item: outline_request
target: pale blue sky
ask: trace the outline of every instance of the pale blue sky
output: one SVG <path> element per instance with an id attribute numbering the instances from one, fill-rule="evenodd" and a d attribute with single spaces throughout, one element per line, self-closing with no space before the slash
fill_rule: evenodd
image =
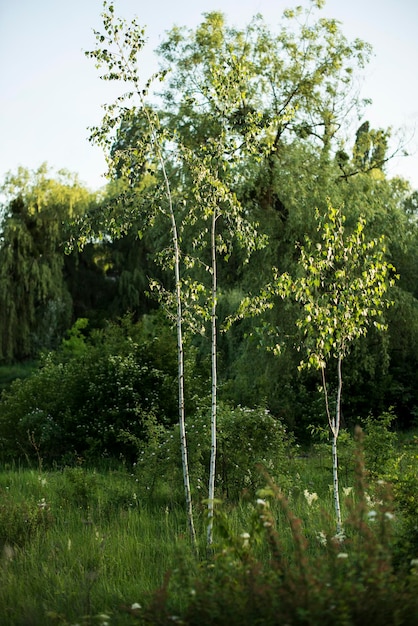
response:
<path id="1" fill-rule="evenodd" d="M 53 169 L 66 168 L 79 174 L 81 180 L 94 190 L 104 184 L 105 161 L 100 149 L 89 145 L 87 128 L 101 120 L 101 104 L 110 101 L 114 94 L 109 85 L 100 81 L 93 63 L 83 56 L 83 51 L 94 46 L 93 27 L 100 28 L 101 0 L 0 0 L 0 182 L 8 170 L 15 171 L 19 164 L 34 169 L 46 160 Z M 349 39 L 362 38 L 373 45 L 375 57 L 366 72 L 362 96 L 374 99 L 366 115 L 373 127 L 403 128 L 414 156 L 395 159 L 388 173 L 404 175 L 418 189 L 418 0 L 328 0 L 323 15 L 343 21 L 343 31 Z M 149 39 L 148 53 L 144 57 L 146 76 L 154 69 L 152 52 L 164 34 L 174 24 L 194 27 L 200 22 L 202 13 L 213 10 L 223 10 L 231 24 L 245 25 L 255 13 L 261 13 L 273 29 L 279 22 L 283 9 L 307 2 L 299 0 L 115 0 L 116 13 L 129 18 L 136 14 L 139 22 L 146 26 Z"/>

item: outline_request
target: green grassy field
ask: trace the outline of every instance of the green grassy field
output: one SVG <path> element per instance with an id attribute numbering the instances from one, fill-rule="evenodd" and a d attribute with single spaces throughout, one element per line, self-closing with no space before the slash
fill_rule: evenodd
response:
<path id="1" fill-rule="evenodd" d="M 349 520 L 349 543 L 340 546 L 332 544 L 334 526 L 330 463 L 324 446 L 289 460 L 294 478 L 293 485 L 276 498 L 270 490 L 256 494 L 246 493 L 240 501 L 220 503 L 215 526 L 216 544 L 209 555 L 205 546 L 206 505 L 195 497 L 195 513 L 199 542 L 197 555 L 190 544 L 181 497 L 166 498 L 164 488 L 152 498 L 144 498 L 139 474 L 122 468 L 118 471 L 95 471 L 81 467 L 52 471 L 29 469 L 4 469 L 0 474 L 0 625 L 5 626 L 32 626 L 55 624 L 105 624 L 172 623 L 169 608 L 189 614 L 181 623 L 199 623 L 190 618 L 189 595 L 195 593 L 193 579 L 205 581 L 201 591 L 202 598 L 213 583 L 215 591 L 205 602 L 208 607 L 216 595 L 219 603 L 226 567 L 229 580 L 241 580 L 243 572 L 272 567 L 279 558 L 283 589 L 289 576 L 296 590 L 302 584 L 317 589 L 315 565 L 318 559 L 340 564 L 349 554 L 357 569 L 362 558 L 369 563 L 367 541 L 372 555 L 380 545 L 381 555 L 367 575 L 376 577 L 383 565 L 397 561 L 397 576 L 405 579 L 404 596 L 414 580 L 418 581 L 410 564 L 418 555 L 418 539 L 402 540 L 416 506 L 416 454 L 411 436 L 400 444 L 390 468 L 395 481 L 395 496 L 381 496 L 384 481 L 376 480 L 364 491 L 361 477 L 356 477 L 353 446 L 342 446 L 341 483 L 343 518 Z M 159 605 L 146 615 L 143 608 L 150 604 L 152 593 L 163 585 L 167 571 L 171 573 L 169 597 L 158 601 Z M 200 624 L 232 623 L 225 608 L 225 619 L 202 617 Z M 302 619 L 303 610 L 297 619 L 286 623 L 315 623 L 313 614 Z M 334 624 L 354 624 L 348 619 L 337 618 Z M 259 586 L 247 592 L 257 599 Z M 242 588 L 235 600 L 230 590 L 231 602 L 240 602 Z M 218 573 L 206 580 L 210 566 Z M 300 579 L 302 563 L 307 581 Z M 321 573 L 324 583 L 331 570 Z M 396 478 L 395 471 L 403 475 L 402 481 Z M 274 555 L 280 543 L 281 556 Z M 266 618 L 260 624 L 274 624 Z M 263 575 L 263 588 L 269 588 Z"/>

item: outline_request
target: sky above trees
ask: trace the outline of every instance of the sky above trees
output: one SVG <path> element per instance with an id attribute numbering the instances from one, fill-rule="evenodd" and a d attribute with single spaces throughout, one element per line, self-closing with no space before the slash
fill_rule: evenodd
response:
<path id="1" fill-rule="evenodd" d="M 20 165 L 35 169 L 45 160 L 54 169 L 66 168 L 79 174 L 82 181 L 94 190 L 104 185 L 105 161 L 100 149 L 89 144 L 87 127 L 97 124 L 102 116 L 101 105 L 113 99 L 112 86 L 100 81 L 93 63 L 84 57 L 83 50 L 90 50 L 95 42 L 92 29 L 101 27 L 102 0 L 74 0 L 70 3 L 56 0 L 22 1 L 1 0 L 0 5 L 0 135 L 3 147 L 0 153 L 0 179 L 9 170 L 13 171 Z M 343 31 L 349 40 L 358 37 L 372 44 L 375 56 L 366 70 L 363 82 L 359 84 L 362 96 L 374 100 L 366 115 L 373 127 L 402 128 L 406 146 L 413 156 L 395 159 L 389 168 L 389 175 L 399 174 L 407 178 L 418 188 L 418 127 L 418 76 L 416 69 L 418 58 L 418 42 L 415 31 L 418 20 L 418 5 L 415 0 L 353 0 L 349 3 L 338 0 L 328 0 L 323 11 L 325 17 L 334 17 L 343 23 Z M 242 26 L 256 13 L 261 13 L 272 28 L 279 23 L 283 9 L 308 2 L 292 0 L 191 0 L 147 2 L 143 0 L 115 0 L 115 12 L 127 18 L 137 15 L 139 23 L 146 25 L 149 39 L 148 47 L 141 58 L 144 77 L 148 77 L 157 67 L 153 51 L 173 24 L 195 27 L 201 20 L 203 13 L 215 10 L 223 11 L 231 24 Z"/>

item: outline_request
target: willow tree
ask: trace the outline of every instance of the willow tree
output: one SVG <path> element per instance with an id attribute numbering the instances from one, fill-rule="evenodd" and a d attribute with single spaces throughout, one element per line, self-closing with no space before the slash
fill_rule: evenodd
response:
<path id="1" fill-rule="evenodd" d="M 91 194 L 81 186 L 75 176 L 62 172 L 52 179 L 44 164 L 35 173 L 21 167 L 16 174 L 8 173 L 2 187 L 6 200 L 3 217 L 0 250 L 0 313 L 1 319 L 0 358 L 7 361 L 20 360 L 35 356 L 40 348 L 51 348 L 70 325 L 72 312 L 71 296 L 65 283 L 64 268 L 65 224 L 77 214 L 85 212 L 92 200 Z"/>

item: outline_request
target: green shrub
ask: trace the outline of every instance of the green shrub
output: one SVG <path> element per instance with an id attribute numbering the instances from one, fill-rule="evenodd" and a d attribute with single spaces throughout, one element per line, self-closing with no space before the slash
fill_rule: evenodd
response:
<path id="1" fill-rule="evenodd" d="M 389 411 L 383 413 L 376 418 L 371 416 L 362 421 L 362 426 L 365 432 L 364 441 L 365 461 L 367 469 L 375 476 L 384 476 L 386 472 L 388 465 L 394 457 L 397 439 L 397 433 L 390 429 L 396 418 L 391 408 Z"/>
<path id="2" fill-rule="evenodd" d="M 134 325 L 128 318 L 101 331 L 95 331 L 85 344 L 78 326 L 63 345 L 62 352 L 46 354 L 36 373 L 24 380 L 16 380 L 8 391 L 3 394 L 0 404 L 0 454 L 3 461 L 21 458 L 43 460 L 48 464 L 55 462 L 62 465 L 74 462 L 80 457 L 96 462 L 105 458 L 124 458 L 133 462 L 137 449 L 121 439 L 122 432 L 131 434 L 141 441 L 147 437 L 148 421 L 153 415 L 162 424 L 169 426 L 177 420 L 177 372 L 175 338 L 170 342 L 166 331 L 153 338 L 144 337 L 141 325 Z"/>
<path id="3" fill-rule="evenodd" d="M 291 483 L 289 472 L 289 459 L 293 452 L 293 438 L 280 420 L 274 417 L 264 408 L 251 409 L 239 406 L 235 408 L 221 403 L 218 408 L 217 423 L 217 457 L 216 488 L 218 497 L 230 500 L 236 500 L 245 493 L 253 492 L 262 482 L 257 464 L 265 465 L 283 488 L 288 488 Z M 177 425 L 171 429 L 154 428 L 153 433 L 149 435 L 146 446 L 139 443 L 140 451 L 136 470 L 143 496 L 155 498 L 157 491 L 161 496 L 167 495 L 174 500 L 181 499 L 183 495 L 181 459 L 179 449 L 180 442 L 179 429 Z M 202 408 L 188 418 L 186 429 L 191 482 L 194 493 L 202 499 L 207 498 L 207 489 L 210 453 L 210 408 Z"/>

